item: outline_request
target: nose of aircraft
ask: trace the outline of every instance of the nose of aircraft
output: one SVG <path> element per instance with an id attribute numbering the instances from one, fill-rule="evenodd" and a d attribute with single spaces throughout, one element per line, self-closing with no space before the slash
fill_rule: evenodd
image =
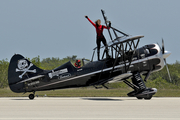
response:
<path id="1" fill-rule="evenodd" d="M 169 51 L 164 51 L 163 56 L 164 60 L 165 59 L 170 56 L 168 55 L 171 55 L 171 52 Z"/>

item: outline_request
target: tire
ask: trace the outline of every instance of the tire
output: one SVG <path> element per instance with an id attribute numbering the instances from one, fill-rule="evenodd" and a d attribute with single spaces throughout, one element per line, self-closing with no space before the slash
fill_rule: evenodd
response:
<path id="1" fill-rule="evenodd" d="M 30 100 L 33 100 L 35 96 L 33 95 L 35 94 L 30 94 L 29 97 Z"/>
<path id="2" fill-rule="evenodd" d="M 141 97 L 135 97 L 140 100 L 144 98 Z"/>
<path id="3" fill-rule="evenodd" d="M 147 100 L 150 100 L 152 97 L 153 96 L 149 96 L 143 99 Z"/>

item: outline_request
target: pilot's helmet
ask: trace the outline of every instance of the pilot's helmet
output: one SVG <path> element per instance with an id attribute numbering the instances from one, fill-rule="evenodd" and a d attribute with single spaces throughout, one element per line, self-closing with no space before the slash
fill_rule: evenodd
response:
<path id="1" fill-rule="evenodd" d="M 76 60 L 77 64 L 78 63 L 82 62 L 80 60 Z"/>

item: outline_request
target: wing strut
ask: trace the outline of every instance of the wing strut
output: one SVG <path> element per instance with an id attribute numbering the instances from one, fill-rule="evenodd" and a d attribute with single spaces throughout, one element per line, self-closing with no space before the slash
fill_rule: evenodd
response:
<path id="1" fill-rule="evenodd" d="M 108 27 L 107 22 L 108 22 L 107 19 L 104 14 L 105 14 L 103 10 L 101 9 L 102 14 L 105 21 L 106 27 Z M 111 40 L 113 40 L 109 29 L 108 28 L 108 32 L 110 36 Z"/>
<path id="2" fill-rule="evenodd" d="M 131 64 L 133 57 L 133 56 L 135 53 L 137 47 L 139 43 L 140 39 L 139 38 L 135 46 L 134 41 L 132 41 L 134 46 L 134 50 L 132 55 L 131 56 L 128 67 L 126 71 L 128 70 Z M 131 43 L 131 45 L 132 45 L 132 44 Z"/>

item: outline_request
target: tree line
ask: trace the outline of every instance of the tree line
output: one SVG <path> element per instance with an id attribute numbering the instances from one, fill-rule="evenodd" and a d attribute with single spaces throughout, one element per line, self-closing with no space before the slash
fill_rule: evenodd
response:
<path id="1" fill-rule="evenodd" d="M 161 81 L 166 81 L 168 83 L 173 84 L 177 86 L 179 86 L 180 84 L 180 62 L 178 61 L 176 61 L 176 62 L 172 64 L 168 64 L 168 66 L 172 80 L 171 82 L 167 73 L 166 67 L 165 67 L 160 71 L 152 73 L 151 74 L 148 80 L 148 81 L 152 82 L 156 80 Z M 40 56 L 32 58 L 33 59 L 27 58 L 30 61 L 35 65 L 40 68 L 46 70 L 51 70 L 61 65 L 62 65 L 67 62 L 70 61 L 73 63 L 74 63 L 77 57 L 78 56 L 72 55 L 74 56 L 68 56 L 62 59 L 53 57 L 51 58 L 45 58 L 41 60 L 40 61 Z M 6 59 L 2 59 L 4 60 L 0 60 L 0 88 L 3 88 L 8 87 L 8 73 L 9 61 Z"/>

